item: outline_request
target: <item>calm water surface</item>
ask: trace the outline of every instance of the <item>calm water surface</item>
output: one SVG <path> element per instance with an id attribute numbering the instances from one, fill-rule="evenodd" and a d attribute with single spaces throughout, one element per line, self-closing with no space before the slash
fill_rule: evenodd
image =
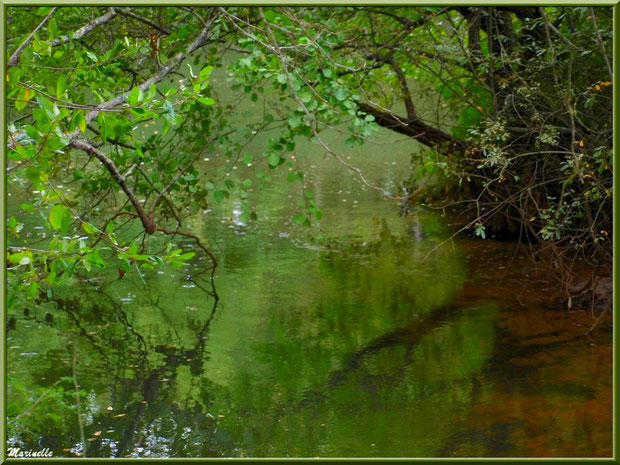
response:
<path id="1" fill-rule="evenodd" d="M 406 219 L 398 216 L 398 204 L 363 186 L 355 175 L 315 151 L 317 147 L 308 143 L 296 159 L 325 215 L 320 227 L 303 228 L 292 223 L 302 197 L 299 184 L 286 182 L 286 167 L 269 173 L 273 180 L 265 185 L 251 175 L 259 222 L 247 226 L 239 221 L 239 206 L 232 199 L 194 216 L 186 226 L 203 237 L 221 261 L 212 283 L 209 279 L 206 260 L 197 255 L 187 268 L 160 270 L 119 279 L 113 266 L 97 281 L 76 280 L 60 292 L 63 304 L 19 308 L 17 326 L 7 336 L 9 386 L 8 390 L 9 444 L 29 449 L 49 447 L 56 456 L 83 455 L 72 376 L 79 382 L 81 419 L 89 457 L 397 457 L 474 456 L 610 456 L 611 450 L 611 333 L 605 329 L 596 334 L 596 346 L 574 336 L 590 319 L 565 313 L 561 304 L 550 306 L 547 289 L 524 272 L 518 282 L 503 279 L 512 255 L 511 245 L 467 240 L 443 243 L 446 233 L 436 214 L 415 209 Z M 368 145 L 356 151 L 353 161 L 367 171 L 370 180 L 393 192 L 409 171 L 409 155 L 402 144 L 386 135 L 385 145 Z M 221 174 L 224 161 L 205 160 L 205 167 Z M 540 304 L 524 303 L 519 295 L 540 294 Z M 238 165 L 229 175 L 243 180 L 246 168 Z"/>

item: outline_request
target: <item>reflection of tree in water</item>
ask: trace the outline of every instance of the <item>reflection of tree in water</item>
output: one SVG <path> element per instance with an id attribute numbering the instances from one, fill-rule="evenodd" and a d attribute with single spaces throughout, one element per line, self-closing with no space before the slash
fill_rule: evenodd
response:
<path id="1" fill-rule="evenodd" d="M 86 417 L 87 457 L 160 456 L 206 456 L 221 455 L 220 451 L 211 449 L 209 438 L 216 430 L 218 419 L 208 413 L 209 387 L 202 376 L 207 353 L 205 348 L 210 324 L 216 313 L 219 298 L 211 279 L 207 289 L 193 279 L 192 283 L 202 290 L 205 297 L 204 318 L 191 319 L 187 325 L 194 335 L 184 341 L 168 327 L 155 327 L 163 331 L 154 334 L 151 327 L 143 328 L 131 323 L 133 318 L 107 289 L 85 287 L 80 290 L 80 295 L 53 299 L 63 315 L 52 324 L 77 347 L 80 359 L 76 376 L 83 392 L 96 393 L 89 408 L 83 408 L 82 417 Z M 55 456 L 60 455 L 59 446 L 69 455 L 82 452 L 76 422 L 67 422 L 65 431 L 54 434 L 62 438 L 41 438 L 42 442 L 55 448 Z M 187 374 L 182 383 L 189 379 L 191 394 L 184 398 L 177 397 L 179 373 Z M 71 375 L 69 368 L 61 364 L 60 371 L 55 377 Z M 150 301 L 152 309 L 160 310 L 157 302 Z M 70 443 L 79 444 L 68 450 Z M 145 309 L 139 306 L 133 313 Z"/>
<path id="2" fill-rule="evenodd" d="M 117 314 L 120 325 L 116 325 L 116 331 L 103 331 L 110 333 L 106 339 L 106 347 L 116 347 L 119 356 L 118 365 L 124 369 L 135 368 L 134 376 L 115 376 L 116 380 L 113 397 L 114 412 L 123 412 L 116 415 L 109 413 L 94 419 L 95 424 L 101 422 L 101 430 L 118 430 L 119 435 L 114 448 L 101 436 L 90 443 L 89 448 L 92 455 L 135 456 L 162 456 L 213 455 L 215 451 L 210 451 L 208 437 L 216 430 L 216 420 L 204 410 L 207 406 L 175 398 L 175 382 L 182 367 L 187 367 L 193 380 L 200 380 L 206 355 L 205 350 L 208 328 L 216 313 L 219 298 L 211 280 L 211 291 L 202 288 L 213 301 L 210 313 L 204 322 L 192 321 L 189 325 L 197 330 L 193 342 L 185 345 L 180 337 L 172 338 L 167 334 L 168 340 L 176 343 L 147 345 L 145 338 L 133 328 L 121 306 L 110 298 L 110 309 Z M 208 385 L 199 386 L 201 398 L 208 402 Z M 124 415 L 122 427 L 118 428 L 118 415 Z M 134 342 L 123 348 L 124 341 Z M 152 302 L 153 307 L 157 307 L 157 303 Z"/>
<path id="3" fill-rule="evenodd" d="M 495 306 L 458 295 L 467 271 L 455 265 L 452 253 L 436 254 L 424 266 L 419 263 L 429 249 L 428 244 L 413 250 L 409 242 L 383 227 L 375 239 L 341 241 L 323 254 L 316 274 L 307 273 L 297 295 L 298 311 L 270 311 L 268 325 L 254 324 L 251 329 L 269 328 L 259 336 L 227 382 L 237 404 L 241 404 L 244 411 L 243 423 L 233 432 L 251 456 L 431 456 L 456 426 L 456 417 L 468 409 L 474 378 L 491 355 L 494 341 Z M 278 289 L 265 297 L 269 302 L 277 301 Z M 270 337 L 274 333 L 287 335 L 281 338 Z"/>

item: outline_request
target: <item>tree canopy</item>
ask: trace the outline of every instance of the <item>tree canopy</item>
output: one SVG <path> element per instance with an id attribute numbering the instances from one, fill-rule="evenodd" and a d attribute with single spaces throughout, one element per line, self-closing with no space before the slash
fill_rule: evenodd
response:
<path id="1" fill-rule="evenodd" d="M 9 294 L 50 299 L 54 287 L 76 272 L 91 273 L 112 263 L 123 273 L 165 265 L 180 266 L 195 254 L 174 246 L 163 247 L 149 237 L 186 237 L 216 265 L 216 256 L 184 222 L 191 215 L 232 195 L 240 198 L 243 222 L 258 221 L 249 189 L 253 179 L 216 178 L 199 164 L 204 156 L 225 157 L 231 163 L 254 163 L 258 179 L 288 162 L 284 154 L 294 150 L 296 138 L 307 138 L 370 186 L 401 201 L 404 209 L 419 201 L 438 207 L 455 206 L 465 219 L 464 226 L 484 238 L 489 232 L 510 234 L 552 246 L 560 254 L 573 250 L 608 260 L 611 255 L 612 167 L 612 9 L 605 7 L 215 7 L 7 7 L 7 83 L 8 121 L 7 174 L 10 190 L 20 199 L 7 220 Z M 412 138 L 413 174 L 400 192 L 388 192 L 368 182 L 364 175 L 321 136 L 327 127 L 347 131 L 347 147 L 361 146 L 380 126 Z M 209 80 L 213 70 L 226 67 L 228 89 L 235 95 L 233 103 L 221 104 Z M 322 220 L 321 207 L 307 191 L 295 222 L 305 225 Z M 42 248 L 23 231 L 24 216 L 53 232 Z M 260 117 L 240 126 L 229 117 L 244 99 L 254 104 Z M 244 147 L 258 133 L 269 130 L 274 132 L 262 154 L 245 154 Z M 303 183 L 303 173 L 292 170 L 288 180 Z M 71 183 L 71 191 L 59 186 Z"/>

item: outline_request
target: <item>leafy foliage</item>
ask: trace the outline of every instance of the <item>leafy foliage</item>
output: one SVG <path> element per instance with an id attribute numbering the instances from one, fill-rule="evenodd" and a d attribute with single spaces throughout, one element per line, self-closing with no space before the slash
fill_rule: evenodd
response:
<path id="1" fill-rule="evenodd" d="M 313 140 L 320 150 L 357 174 L 363 183 L 408 205 L 424 197 L 430 177 L 441 175 L 441 182 L 455 186 L 460 211 L 478 236 L 505 232 L 608 257 L 611 249 L 611 186 L 613 162 L 611 112 L 611 8 L 562 7 L 379 7 L 199 7 L 9 8 L 8 43 L 11 53 L 6 77 L 9 103 L 8 178 L 11 191 L 20 192 L 20 209 L 13 208 L 6 226 L 9 233 L 9 294 L 26 292 L 31 299 L 53 296 L 53 288 L 76 273 L 92 274 L 109 265 L 125 272 L 166 265 L 178 266 L 192 257 L 177 247 L 162 248 L 160 236 L 181 236 L 192 240 L 216 263 L 211 250 L 184 226 L 186 218 L 232 197 L 240 200 L 242 224 L 258 220 L 250 193 L 284 168 L 289 182 L 300 183 L 302 198 L 294 222 L 307 227 L 324 216 L 294 161 L 297 138 Z M 387 192 L 372 184 L 322 137 L 323 130 L 333 127 L 345 133 L 345 147 L 353 151 L 383 126 L 427 147 L 403 192 Z M 234 100 L 224 103 L 210 82 L 212 73 L 225 73 Z M 224 177 L 206 171 L 200 160 L 210 157 L 226 157 L 228 170 Z M 233 123 L 230 115 L 243 100 L 259 110 L 243 124 Z M 262 154 L 246 153 L 247 142 L 266 130 L 272 131 Z M 237 178 L 232 171 L 238 162 L 255 167 L 255 178 Z M 23 223 L 51 231 L 51 236 L 24 234 Z M 443 196 L 442 207 L 455 199 Z"/>

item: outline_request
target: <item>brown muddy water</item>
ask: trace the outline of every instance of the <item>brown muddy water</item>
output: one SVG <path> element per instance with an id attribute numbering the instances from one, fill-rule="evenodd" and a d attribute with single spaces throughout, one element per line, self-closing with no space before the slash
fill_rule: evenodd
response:
<path id="1" fill-rule="evenodd" d="M 460 242 L 467 251 L 472 278 L 465 281 L 460 299 L 478 299 L 483 295 L 498 302 L 500 313 L 495 323 L 496 339 L 493 358 L 485 368 L 472 397 L 471 409 L 464 421 L 468 425 L 467 432 L 457 435 L 454 443 L 446 452 L 453 456 L 547 457 L 610 457 L 612 453 L 613 397 L 612 368 L 613 364 L 612 319 L 608 314 L 589 337 L 584 336 L 602 310 L 592 307 L 589 293 L 575 299 L 569 309 L 566 294 L 558 291 L 558 282 L 542 264 L 537 270 L 530 259 L 516 244 L 468 239 Z"/>

